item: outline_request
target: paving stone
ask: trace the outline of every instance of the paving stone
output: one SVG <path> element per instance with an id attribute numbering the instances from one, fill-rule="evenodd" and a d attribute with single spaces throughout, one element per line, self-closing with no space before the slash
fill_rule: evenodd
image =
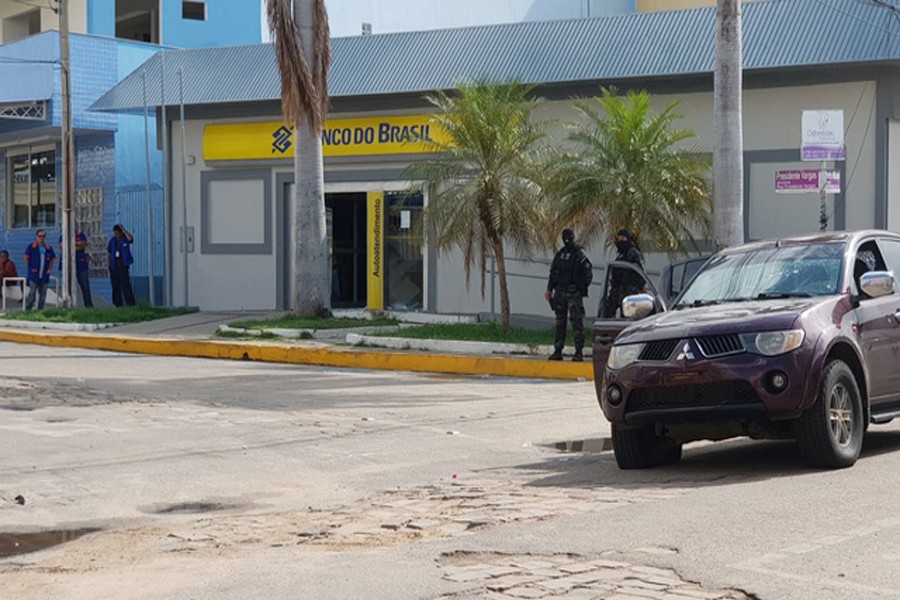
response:
<path id="1" fill-rule="evenodd" d="M 572 589 L 580 585 L 582 583 L 569 576 L 555 579 L 539 581 L 536 585 L 551 591 L 559 591 Z"/>
<path id="2" fill-rule="evenodd" d="M 645 600 L 648 598 L 655 600 L 660 600 L 667 592 L 658 590 L 646 589 L 648 588 L 635 587 L 631 585 L 622 585 L 616 590 L 618 591 L 633 596 L 639 597 Z"/>
<path id="3" fill-rule="evenodd" d="M 596 576 L 598 580 L 613 582 L 621 582 L 630 576 L 628 572 L 622 569 L 600 569 L 592 573 Z"/>
<path id="4" fill-rule="evenodd" d="M 525 561 L 516 561 L 509 563 L 513 566 L 518 567 L 523 569 L 532 570 L 545 569 L 554 566 L 554 563 L 546 561 L 538 560 L 529 560 Z"/>
<path id="5" fill-rule="evenodd" d="M 487 589 L 492 591 L 501 592 L 514 587 L 521 587 L 538 581 L 541 579 L 532 575 L 517 574 L 513 574 L 490 580 L 486 585 Z"/>
<path id="6" fill-rule="evenodd" d="M 642 580 L 668 586 L 679 586 L 685 584 L 685 581 L 671 574 L 669 576 L 651 575 L 643 575 L 640 577 Z"/>
<path id="7" fill-rule="evenodd" d="M 596 565 L 592 563 L 575 563 L 567 565 L 559 567 L 559 570 L 565 573 L 572 574 L 580 573 L 597 569 Z"/>
<path id="8" fill-rule="evenodd" d="M 461 571 L 449 572 L 445 572 L 443 578 L 450 581 L 461 582 L 482 581 L 489 578 L 483 571 L 467 570 L 459 570 Z"/>
<path id="9" fill-rule="evenodd" d="M 608 560 L 604 559 L 596 559 L 591 563 L 599 567 L 616 568 L 629 568 L 633 566 L 628 563 L 621 562 Z"/>
<path id="10" fill-rule="evenodd" d="M 505 566 L 499 565 L 501 566 L 491 566 L 484 570 L 488 574 L 492 577 L 502 577 L 506 575 L 517 574 L 522 574 L 521 569 L 515 567 Z"/>
<path id="11" fill-rule="evenodd" d="M 720 600 L 728 597 L 729 592 L 723 591 L 707 591 L 693 587 L 691 588 L 676 588 L 670 591 L 693 599 L 708 600 Z"/>
<path id="12" fill-rule="evenodd" d="M 553 600 L 597 600 L 606 598 L 611 589 L 599 589 L 601 588 L 593 589 L 577 588 L 561 595 L 552 596 Z"/>
<path id="13" fill-rule="evenodd" d="M 639 588 L 660 591 L 665 590 L 672 586 L 653 583 L 640 578 L 636 578 L 632 575 L 625 580 L 628 585 Z"/>
<path id="14" fill-rule="evenodd" d="M 423 530 L 432 528 L 437 526 L 441 524 L 442 522 L 438 520 L 428 519 L 422 519 L 418 520 L 414 520 L 407 523 L 407 528 L 415 530 Z"/>
<path id="15" fill-rule="evenodd" d="M 674 573 L 672 570 L 646 566 L 632 566 L 631 570 L 635 572 L 667 577 L 672 577 Z"/>
<path id="16" fill-rule="evenodd" d="M 517 587 L 505 591 L 505 593 L 509 596 L 516 598 L 543 598 L 549 595 L 547 591 L 531 587 Z"/>
<path id="17" fill-rule="evenodd" d="M 646 596 L 640 596 L 630 595 L 626 593 L 618 592 L 608 597 L 604 600 L 646 600 Z"/>

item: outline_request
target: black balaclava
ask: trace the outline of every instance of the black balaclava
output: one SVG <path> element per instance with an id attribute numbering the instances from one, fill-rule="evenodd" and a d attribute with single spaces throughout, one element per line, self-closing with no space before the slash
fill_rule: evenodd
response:
<path id="1" fill-rule="evenodd" d="M 622 228 L 617 233 L 617 237 L 615 245 L 619 253 L 623 254 L 629 250 L 634 244 L 631 232 L 628 229 Z M 618 240 L 619 236 L 627 238 L 624 240 Z"/>
<path id="2" fill-rule="evenodd" d="M 565 246 L 570 249 L 575 246 L 575 235 L 572 229 L 567 228 L 562 231 L 562 239 Z"/>

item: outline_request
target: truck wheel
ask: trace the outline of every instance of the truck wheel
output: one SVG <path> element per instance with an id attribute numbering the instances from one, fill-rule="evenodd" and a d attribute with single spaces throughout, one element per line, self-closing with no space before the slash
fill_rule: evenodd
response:
<path id="1" fill-rule="evenodd" d="M 802 455 L 811 466 L 822 468 L 845 468 L 853 465 L 860 454 L 865 427 L 862 401 L 858 386 L 852 371 L 843 361 L 835 360 L 825 366 L 815 404 L 798 419 L 796 426 L 796 436 Z"/>
<path id="2" fill-rule="evenodd" d="M 611 426 L 613 448 L 617 464 L 622 470 L 635 469 L 641 469 L 677 463 L 681 460 L 682 452 L 682 445 L 656 433 L 655 426 L 651 424 L 640 428 L 622 428 L 614 424 Z"/>

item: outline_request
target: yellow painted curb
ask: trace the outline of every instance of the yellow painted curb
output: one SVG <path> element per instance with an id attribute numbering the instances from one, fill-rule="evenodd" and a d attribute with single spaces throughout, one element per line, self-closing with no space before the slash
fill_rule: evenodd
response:
<path id="1" fill-rule="evenodd" d="M 288 344 L 126 337 L 92 334 L 67 334 L 0 330 L 0 341 L 34 344 L 58 347 L 69 347 L 155 355 L 262 361 L 267 362 L 367 369 L 555 379 L 593 379 L 592 363 L 557 362 L 545 360 L 458 355 L 363 351 L 352 349 L 303 347 Z"/>

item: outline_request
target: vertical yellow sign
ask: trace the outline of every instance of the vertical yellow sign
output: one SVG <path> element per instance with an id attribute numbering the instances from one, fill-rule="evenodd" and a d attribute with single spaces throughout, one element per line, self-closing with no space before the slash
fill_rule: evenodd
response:
<path id="1" fill-rule="evenodd" d="M 383 220 L 383 210 L 384 196 L 382 192 L 367 192 L 367 199 L 368 282 L 367 291 L 367 308 L 371 310 L 380 310 L 384 308 L 383 296 L 384 288 L 383 233 L 384 229 Z"/>

